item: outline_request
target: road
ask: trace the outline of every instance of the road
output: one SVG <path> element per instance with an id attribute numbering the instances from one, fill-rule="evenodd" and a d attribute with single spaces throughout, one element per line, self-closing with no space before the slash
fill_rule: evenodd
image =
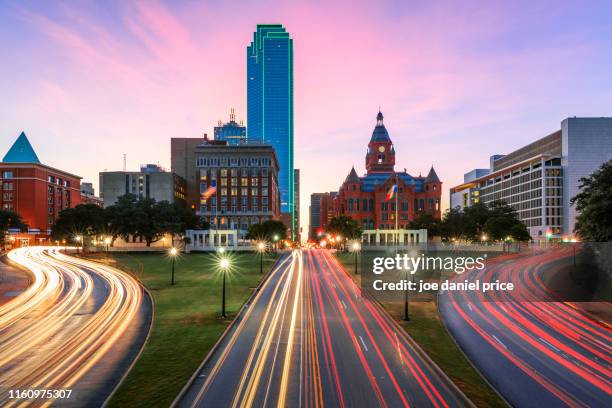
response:
<path id="1" fill-rule="evenodd" d="M 13 250 L 7 255 L 11 261 L 30 271 L 32 284 L 15 297 L 0 306 L 0 406 L 101 406 L 125 373 L 143 345 L 151 322 L 151 304 L 139 283 L 129 275 L 116 269 L 93 262 L 65 255 L 58 248 L 44 247 L 31 247 Z M 43 390 L 63 390 L 63 395 L 58 394 L 36 399 L 11 399 L 11 390 Z"/>
<path id="2" fill-rule="evenodd" d="M 496 280 L 513 282 L 517 288 L 512 292 L 491 292 L 485 296 L 479 292 L 447 292 L 439 294 L 439 310 L 449 330 L 470 359 L 485 377 L 511 405 L 519 407 L 548 407 L 575 406 L 612 407 L 612 391 L 610 363 L 612 359 L 612 329 L 606 323 L 590 318 L 579 312 L 574 303 L 554 301 L 544 282 L 545 274 L 572 262 L 572 253 L 564 249 L 528 255 L 507 256 L 490 263 L 484 271 L 474 271 L 461 276 L 460 280 L 488 282 Z"/>
<path id="3" fill-rule="evenodd" d="M 279 262 L 250 304 L 217 349 L 188 386 L 176 405 L 182 407 L 324 407 L 401 407 L 416 406 L 451 407 L 470 405 L 458 390 L 386 314 L 373 302 L 362 296 L 360 290 L 346 274 L 332 254 L 323 250 L 293 251 Z"/>

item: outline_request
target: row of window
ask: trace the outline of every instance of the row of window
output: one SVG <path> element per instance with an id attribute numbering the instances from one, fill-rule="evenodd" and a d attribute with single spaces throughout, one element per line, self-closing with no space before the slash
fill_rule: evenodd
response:
<path id="1" fill-rule="evenodd" d="M 229 166 L 234 167 L 247 166 L 252 167 L 271 166 L 271 159 L 268 157 L 253 157 L 249 158 L 243 157 L 198 157 L 197 160 L 197 167 L 225 167 Z"/>
<path id="2" fill-rule="evenodd" d="M 374 203 L 374 199 L 356 199 L 350 198 L 346 201 L 345 205 L 348 212 L 370 212 L 375 211 Z M 414 198 L 414 207 L 416 211 L 431 210 L 439 211 L 440 207 L 440 203 L 439 199 L 430 198 L 426 200 L 422 198 L 418 199 Z M 396 211 L 396 203 L 392 201 L 391 202 L 383 201 L 380 204 L 381 211 Z M 399 205 L 399 211 L 409 211 L 409 205 L 408 201 L 402 201 Z"/>

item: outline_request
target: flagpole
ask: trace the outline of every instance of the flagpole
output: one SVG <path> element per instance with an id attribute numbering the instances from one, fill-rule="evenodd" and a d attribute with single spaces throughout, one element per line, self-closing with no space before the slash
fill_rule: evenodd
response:
<path id="1" fill-rule="evenodd" d="M 396 248 L 396 252 L 399 246 L 398 224 L 398 205 L 399 191 L 398 176 L 396 172 L 395 176 L 396 194 L 396 198 L 395 202 L 396 206 L 395 211 L 395 232 Z"/>

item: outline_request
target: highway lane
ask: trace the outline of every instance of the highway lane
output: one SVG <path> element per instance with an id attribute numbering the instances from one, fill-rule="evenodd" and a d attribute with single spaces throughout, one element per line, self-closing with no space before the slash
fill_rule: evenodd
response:
<path id="1" fill-rule="evenodd" d="M 572 262 L 572 253 L 566 249 L 532 254 L 504 257 L 489 263 L 484 271 L 475 271 L 459 276 L 460 280 L 488 282 L 496 280 L 513 282 L 517 289 L 512 292 L 491 292 L 485 295 L 478 292 L 447 292 L 439 294 L 439 309 L 443 319 L 460 346 L 479 370 L 512 406 L 523 407 L 589 406 L 594 407 L 612 406 L 611 362 L 612 358 L 612 328 L 604 322 L 592 319 L 579 312 L 574 303 L 557 301 L 544 283 L 545 276 Z"/>
<path id="2" fill-rule="evenodd" d="M 456 407 L 470 404 L 457 389 L 387 315 L 373 302 L 362 295 L 360 290 L 346 274 L 333 255 L 323 250 L 297 250 L 281 260 L 233 328 L 176 403 L 179 407 L 324 407 L 404 407 L 411 406 Z"/>
<path id="3" fill-rule="evenodd" d="M 31 247 L 13 250 L 7 255 L 11 261 L 31 271 L 33 283 L 18 296 L 0 306 L 0 406 L 101 406 L 126 371 L 144 343 L 151 318 L 151 305 L 139 283 L 129 275 L 116 269 L 93 262 L 68 256 L 60 252 L 60 248 L 44 247 Z M 11 399 L 12 390 L 25 390 L 72 390 L 69 398 Z"/>

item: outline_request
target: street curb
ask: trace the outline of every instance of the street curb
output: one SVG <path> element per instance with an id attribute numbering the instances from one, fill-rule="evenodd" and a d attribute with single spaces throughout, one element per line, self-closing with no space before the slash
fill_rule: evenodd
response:
<path id="1" fill-rule="evenodd" d="M 10 267 L 23 272 L 28 276 L 29 285 L 26 288 L 32 285 L 34 276 L 30 270 L 18 264 L 13 263 L 8 257 L 8 252 L 5 252 L 0 255 L 0 262 L 1 262 Z"/>
<path id="2" fill-rule="evenodd" d="M 155 317 L 155 304 L 154 299 L 151 294 L 149 290 L 140 280 L 130 273 L 126 272 L 121 269 L 117 268 L 123 272 L 128 274 L 136 279 L 139 283 L 143 289 L 143 292 L 149 297 L 151 308 L 150 322 L 147 334 L 141 347 L 137 354 L 120 380 L 102 404 L 101 408 L 107 407 L 111 400 L 115 395 L 123 384 L 134 367 L 139 360 L 149 340 L 152 330 Z"/>
<path id="3" fill-rule="evenodd" d="M 139 278 L 131 272 L 115 267 L 115 269 L 127 274 L 136 280 L 142 288 L 144 293 L 148 296 L 151 304 L 151 311 L 150 322 L 147 334 L 141 347 L 137 354 L 117 384 L 101 405 L 101 408 L 108 406 L 109 402 L 123 384 L 129 374 L 141 356 L 151 334 L 155 315 L 155 304 L 154 299 L 149 290 Z M 71 256 L 89 261 L 98 263 L 107 266 L 114 267 L 109 265 L 104 264 L 93 259 L 82 256 L 78 256 L 66 254 L 65 255 Z"/>
<path id="4" fill-rule="evenodd" d="M 175 408 L 197 377 L 200 372 L 213 356 L 219 347 L 221 343 L 229 333 L 242 315 L 247 305 L 250 305 L 252 300 L 259 292 L 264 283 L 267 282 L 272 271 L 274 271 L 277 265 L 285 256 L 280 256 L 268 271 L 264 275 L 255 289 L 243 304 L 233 319 L 206 355 L 204 359 L 172 402 L 169 408 Z"/>
<path id="5" fill-rule="evenodd" d="M 512 407 L 512 405 L 508 402 L 504 396 L 499 393 L 499 392 L 489 381 L 475 365 L 467 355 L 457 341 L 449 329 L 444 319 L 440 313 L 439 306 L 439 291 L 436 296 L 436 309 L 442 325 L 449 336 L 458 349 L 470 365 L 483 380 L 508 407 Z"/>
<path id="6" fill-rule="evenodd" d="M 391 315 L 387 311 L 378 300 L 373 297 L 367 290 L 364 290 L 359 284 L 360 293 L 368 298 L 377 309 L 387 317 L 399 332 L 422 358 L 426 361 L 447 384 L 449 388 L 453 388 L 465 402 L 465 406 L 476 408 L 476 406 L 465 394 L 431 358 L 421 347 Z M 334 257 L 350 280 L 357 286 L 355 282 L 351 277 L 350 273 L 346 270 L 338 258 Z"/>

